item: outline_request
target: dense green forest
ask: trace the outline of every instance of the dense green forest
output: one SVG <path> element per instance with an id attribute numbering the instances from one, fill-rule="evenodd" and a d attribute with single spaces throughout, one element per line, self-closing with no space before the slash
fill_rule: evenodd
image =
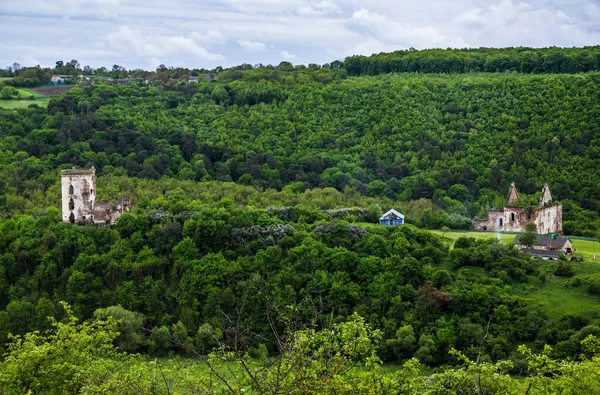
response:
<path id="1" fill-rule="evenodd" d="M 239 209 L 226 199 L 216 205 L 193 204 L 176 213 L 149 209 L 123 216 L 114 227 L 77 226 L 61 223 L 56 209 L 33 216 L 16 216 L 0 223 L 2 275 L 1 341 L 6 342 L 8 333 L 21 334 L 50 326 L 46 316 L 62 317 L 64 313 L 57 301 L 69 301 L 76 316 L 87 320 L 113 316 L 123 320 L 117 344 L 125 351 L 161 356 L 174 352 L 187 353 L 185 345 L 199 353 L 210 350 L 218 339 L 235 351 L 276 352 L 275 333 L 289 325 L 327 327 L 356 312 L 383 334 L 376 354 L 384 361 L 402 361 L 415 355 L 426 364 L 439 365 L 450 361 L 449 349 L 456 348 L 472 358 L 483 352 L 490 361 L 512 357 L 519 343 L 529 342 L 540 349 L 545 344 L 555 345 L 554 357 L 580 358 L 582 340 L 591 334 L 600 335 L 600 324 L 595 314 L 548 317 L 536 301 L 518 296 L 511 288 L 520 284 L 542 286 L 548 275 L 573 276 L 573 268 L 565 262 L 544 263 L 533 261 L 515 249 L 495 242 L 460 238 L 451 251 L 434 235 L 409 225 L 399 228 L 376 227 L 367 229 L 330 217 L 318 209 L 300 206 L 284 210 Z M 594 299 L 598 293 L 597 276 L 578 276 L 571 286 L 580 288 Z M 372 221 L 381 213 L 374 204 L 361 215 L 363 220 Z M 361 217 L 359 212 L 346 215 Z"/>
<path id="2" fill-rule="evenodd" d="M 600 208 L 599 160 L 600 74 L 553 75 L 493 74 L 399 74 L 347 78 L 331 69 L 301 72 L 256 69 L 223 71 L 218 82 L 114 85 L 100 84 L 72 89 L 68 93 L 52 100 L 47 110 L 32 108 L 15 112 L 3 111 L 0 119 L 1 151 L 0 186 L 2 215 L 9 216 L 35 205 L 57 181 L 57 168 L 94 165 L 101 174 L 156 179 L 163 177 L 197 181 L 214 180 L 280 190 L 287 186 L 298 191 L 330 187 L 342 191 L 348 189 L 369 197 L 404 202 L 425 198 L 434 203 L 438 215 L 423 227 L 469 228 L 469 218 L 485 216 L 488 208 L 502 206 L 508 186 L 513 180 L 521 193 L 535 195 L 547 181 L 555 197 L 565 205 L 564 231 L 568 234 L 595 236 Z M 59 198 L 55 191 L 51 196 L 55 203 Z"/>
<path id="3" fill-rule="evenodd" d="M 596 237 L 600 220 L 600 49 L 592 47 L 577 49 L 503 49 L 407 51 L 348 59 L 322 66 L 237 67 L 218 71 L 217 80 L 189 83 L 176 69 L 158 69 L 152 79 L 120 84 L 107 79 L 74 88 L 50 101 L 47 109 L 0 110 L 0 347 L 7 352 L 0 380 L 13 393 L 41 390 L 44 384 L 26 378 L 52 358 L 21 369 L 22 361 L 57 347 L 70 362 L 118 386 L 112 363 L 136 353 L 151 357 L 222 357 L 210 352 L 218 345 L 233 365 L 244 369 L 244 353 L 253 365 L 283 355 L 302 359 L 302 344 L 327 364 L 334 360 L 318 344 L 336 344 L 342 348 L 364 340 L 359 351 L 342 356 L 338 366 L 396 364 L 407 381 L 391 378 L 418 391 L 461 391 L 461 387 L 444 386 L 483 377 L 505 383 L 490 392 L 527 390 L 509 375 L 528 375 L 535 388 L 574 382 L 577 368 L 584 374 L 598 367 L 600 320 L 596 311 L 554 314 L 525 293 L 552 284 L 595 303 L 600 301 L 600 273 L 584 264 L 535 260 L 497 241 L 460 238 L 453 247 L 425 229 L 471 229 L 472 218 L 485 217 L 487 209 L 503 206 L 510 182 L 515 182 L 525 205 L 533 202 L 546 181 L 563 208 L 565 234 Z M 131 196 L 134 208 L 113 226 L 73 225 L 60 222 L 60 169 L 95 166 L 99 200 Z M 393 384 L 368 382 L 369 371 L 357 370 L 356 379 L 323 377 L 327 385 L 383 385 L 393 394 Z M 389 207 L 406 213 L 408 225 L 397 228 L 372 226 Z M 91 383 L 72 379 L 73 387 L 56 387 L 55 393 L 80 391 Z M 257 378 L 247 371 L 239 386 L 256 390 Z M 428 369 L 449 370 L 428 380 L 413 358 Z M 64 338 L 73 342 L 73 354 L 60 348 Z M 306 386 L 303 392 L 320 391 L 305 376 Z M 328 369 L 313 365 L 315 378 Z M 346 338 L 327 338 L 348 332 L 356 334 Z M 116 77 L 128 72 L 117 67 Z"/>
<path id="4" fill-rule="evenodd" d="M 342 66 L 351 75 L 374 75 L 393 72 L 448 73 L 493 72 L 515 71 L 522 73 L 575 73 L 595 71 L 599 71 L 600 61 L 600 46 L 580 48 L 531 48 L 523 47 L 498 49 L 494 48 L 452 49 L 437 49 L 418 51 L 412 50 L 404 50 L 370 56 L 353 56 L 346 59 Z"/>
<path id="5" fill-rule="evenodd" d="M 501 394 L 504 388 L 527 388 L 508 375 L 531 374 L 535 389 L 566 387 L 597 370 L 598 339 L 600 328 L 597 311 L 549 316 L 537 300 L 518 295 L 517 288 L 543 288 L 546 283 L 560 281 L 565 293 L 579 292 L 597 303 L 600 291 L 598 274 L 579 274 L 577 263 L 534 261 L 513 247 L 490 241 L 461 238 L 450 251 L 440 238 L 410 225 L 397 228 L 376 227 L 362 228 L 311 206 L 267 210 L 235 207 L 230 199 L 214 205 L 192 204 L 163 212 L 151 206 L 123 216 L 114 227 L 76 226 L 59 222 L 60 216 L 56 208 L 33 215 L 20 215 L 0 222 L 3 310 L 0 314 L 1 342 L 12 341 L 0 375 L 0 382 L 18 394 L 24 388 L 55 389 L 56 393 L 93 386 L 100 393 L 121 387 L 166 388 L 162 379 L 156 382 L 156 368 L 183 386 L 215 385 L 227 392 L 217 372 L 231 385 L 253 388 L 252 374 L 269 376 L 264 386 L 295 386 L 304 379 L 307 394 L 322 387 L 383 385 L 390 393 L 411 383 L 407 390 L 465 388 L 477 377 Z M 224 347 L 205 362 L 191 363 L 179 360 L 157 364 L 121 353 L 139 353 L 153 357 L 178 356 L 199 358 L 218 346 Z M 366 210 L 347 211 L 345 218 L 372 221 L 382 212 L 373 204 Z M 352 367 L 366 362 L 374 370 L 380 362 L 402 364 L 409 363 L 384 375 Z M 433 382 L 411 359 L 432 367 L 444 367 Z M 358 329 L 342 330 L 354 312 L 361 317 Z M 279 364 L 290 362 L 285 378 L 276 376 Z M 542 356 L 530 355 L 516 347 L 524 343 Z M 183 393 L 213 393 L 215 386 L 204 392 L 186 387 Z M 197 368 L 198 363 L 208 363 L 217 373 Z M 70 313 L 87 323 L 76 327 Z M 254 367 L 250 372 L 242 369 L 244 362 Z M 17 341 L 7 334 L 26 336 Z M 500 373 L 504 384 L 497 388 Z M 69 302 L 73 310 L 58 302 Z M 338 355 L 343 347 L 349 354 Z M 377 332 L 370 334 L 364 324 Z M 264 364 L 266 370 L 253 370 Z"/>

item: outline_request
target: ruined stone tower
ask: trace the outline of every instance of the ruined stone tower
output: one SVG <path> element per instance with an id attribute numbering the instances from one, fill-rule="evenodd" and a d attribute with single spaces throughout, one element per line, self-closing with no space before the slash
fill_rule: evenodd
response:
<path id="1" fill-rule="evenodd" d="M 63 222 L 77 223 L 114 224 L 119 217 L 126 211 L 130 211 L 131 207 L 130 201 L 128 197 L 122 198 L 118 200 L 113 204 L 107 201 L 101 202 L 96 202 L 96 186 L 95 167 L 88 169 L 78 169 L 62 170 L 61 175 L 62 217 Z"/>
<path id="2" fill-rule="evenodd" d="M 77 169 L 63 170 L 61 174 L 62 213 L 62 218 L 63 222 L 69 222 L 73 223 L 87 221 L 93 221 L 93 208 L 95 201 L 95 167 L 89 169 Z"/>
<path id="3" fill-rule="evenodd" d="M 488 211 L 488 220 L 476 219 L 474 222 L 474 229 L 481 231 L 525 232 L 525 225 L 530 222 L 535 223 L 536 227 L 536 233 L 541 234 L 551 234 L 558 233 L 562 234 L 562 205 L 558 203 L 553 202 L 548 184 L 544 185 L 539 201 L 539 207 L 517 207 L 519 196 L 514 182 L 510 187 L 505 206 L 502 210 L 493 209 Z"/>
<path id="4" fill-rule="evenodd" d="M 513 182 L 510 187 L 507 199 L 507 204 L 513 204 L 519 200 L 519 196 L 517 191 L 515 183 Z"/>
<path id="5" fill-rule="evenodd" d="M 546 183 L 543 188 L 541 197 L 540 198 L 540 207 L 544 207 L 545 205 L 553 203 L 552 202 L 552 198 L 548 184 Z"/>

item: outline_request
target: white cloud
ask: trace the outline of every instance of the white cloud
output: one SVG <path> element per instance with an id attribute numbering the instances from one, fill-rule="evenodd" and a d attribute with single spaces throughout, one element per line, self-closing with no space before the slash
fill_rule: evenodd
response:
<path id="1" fill-rule="evenodd" d="M 115 63 L 131 68 L 147 67 L 159 60 L 166 65 L 182 65 L 193 67 L 231 66 L 243 63 L 277 63 L 286 56 L 295 56 L 294 63 L 323 63 L 354 54 L 368 54 L 407 48 L 503 46 L 572 46 L 597 45 L 600 41 L 600 3 L 596 0 L 351 0 L 186 0 L 168 3 L 156 0 L 0 0 L 0 66 L 9 65 L 16 61 L 24 65 L 34 62 L 52 66 L 56 60 L 76 59 L 93 67 L 110 66 Z"/>
<path id="2" fill-rule="evenodd" d="M 254 52 L 259 52 L 264 51 L 267 49 L 265 43 L 254 41 L 238 40 L 237 43 L 247 52 L 253 53 Z"/>
<path id="3" fill-rule="evenodd" d="M 328 15 L 342 13 L 342 9 L 330 0 L 224 0 L 224 3 L 239 11 L 249 13 L 289 14 L 312 15 Z"/>
<path id="4" fill-rule="evenodd" d="M 199 45 L 190 37 L 178 36 L 152 35 L 146 34 L 139 30 L 132 29 L 127 26 L 121 26 L 118 30 L 107 35 L 106 40 L 108 46 L 115 51 L 140 56 L 154 58 L 159 56 L 163 56 L 178 54 L 186 54 L 190 55 L 197 60 L 216 61 L 225 60 L 222 55 L 211 53 Z"/>
<path id="5" fill-rule="evenodd" d="M 576 14 L 570 14 L 569 8 L 559 9 L 547 7 L 535 7 L 533 4 L 509 0 L 503 0 L 488 7 L 481 7 L 469 10 L 456 16 L 448 28 L 449 31 L 454 31 L 461 35 L 469 46 L 532 46 L 537 47 L 557 45 L 558 46 L 589 45 L 597 41 L 600 37 L 596 28 L 594 32 L 586 28 L 584 23 L 578 24 Z M 592 9 L 588 4 L 586 10 Z"/>
<path id="6" fill-rule="evenodd" d="M 157 66 L 164 64 L 164 63 L 157 58 L 153 57 L 148 60 L 147 65 L 148 65 L 150 70 L 154 70 L 155 69 L 159 67 Z"/>
<path id="7" fill-rule="evenodd" d="M 312 2 L 299 5 L 296 9 L 297 14 L 310 15 L 332 15 L 339 14 L 343 11 L 338 6 L 330 1 L 319 1 L 315 2 Z"/>
<path id="8" fill-rule="evenodd" d="M 203 34 L 195 32 L 191 32 L 190 36 L 194 41 L 202 43 L 209 45 L 220 44 L 225 44 L 227 40 L 225 38 L 219 31 L 214 30 L 210 30 Z"/>
<path id="9" fill-rule="evenodd" d="M 331 51 L 334 56 L 339 59 L 342 59 L 348 56 L 357 55 L 369 55 L 382 52 L 390 52 L 398 49 L 398 47 L 392 44 L 388 44 L 381 41 L 372 37 L 368 37 L 356 43 L 351 45 L 347 45 L 342 48 L 335 50 Z"/>
<path id="10" fill-rule="evenodd" d="M 289 51 L 285 50 L 279 53 L 281 54 L 281 55 L 284 59 L 289 60 L 294 60 L 296 57 L 297 56 L 293 54 L 288 52 Z"/>
<path id="11" fill-rule="evenodd" d="M 358 32 L 366 37 L 366 40 L 353 48 L 359 48 L 364 45 L 383 50 L 391 46 L 397 49 L 413 47 L 418 48 L 427 48 L 445 46 L 461 47 L 465 45 L 459 37 L 453 37 L 443 33 L 440 29 L 434 26 L 420 25 L 401 20 L 391 20 L 384 15 L 369 11 L 368 9 L 363 8 L 353 13 L 352 17 L 345 23 L 348 29 Z"/>

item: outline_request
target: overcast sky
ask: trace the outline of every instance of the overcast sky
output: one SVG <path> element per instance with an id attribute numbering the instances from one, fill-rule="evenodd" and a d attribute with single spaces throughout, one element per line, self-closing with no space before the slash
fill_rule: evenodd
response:
<path id="1" fill-rule="evenodd" d="M 111 67 L 115 63 L 130 69 L 136 68 L 153 69 L 160 64 L 193 68 L 212 68 L 219 65 L 226 67 L 246 63 L 277 64 L 284 59 L 298 64 L 323 63 L 355 54 L 369 54 L 413 47 L 417 48 L 534 46 L 532 47 L 600 45 L 600 0 L 295 0 L 0 0 L 0 66 L 5 67 L 15 62 L 25 65 L 54 65 L 55 61 L 76 59 L 83 65 Z"/>

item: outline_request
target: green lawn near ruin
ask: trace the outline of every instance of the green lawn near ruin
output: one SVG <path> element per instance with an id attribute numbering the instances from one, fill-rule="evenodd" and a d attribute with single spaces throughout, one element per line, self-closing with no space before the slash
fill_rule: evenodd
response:
<path id="1" fill-rule="evenodd" d="M 11 110 L 25 108 L 29 107 L 29 105 L 34 104 L 44 108 L 48 106 L 50 100 L 50 96 L 43 95 L 30 89 L 24 88 L 16 88 L 21 99 L 11 100 L 0 100 L 0 108 Z"/>

